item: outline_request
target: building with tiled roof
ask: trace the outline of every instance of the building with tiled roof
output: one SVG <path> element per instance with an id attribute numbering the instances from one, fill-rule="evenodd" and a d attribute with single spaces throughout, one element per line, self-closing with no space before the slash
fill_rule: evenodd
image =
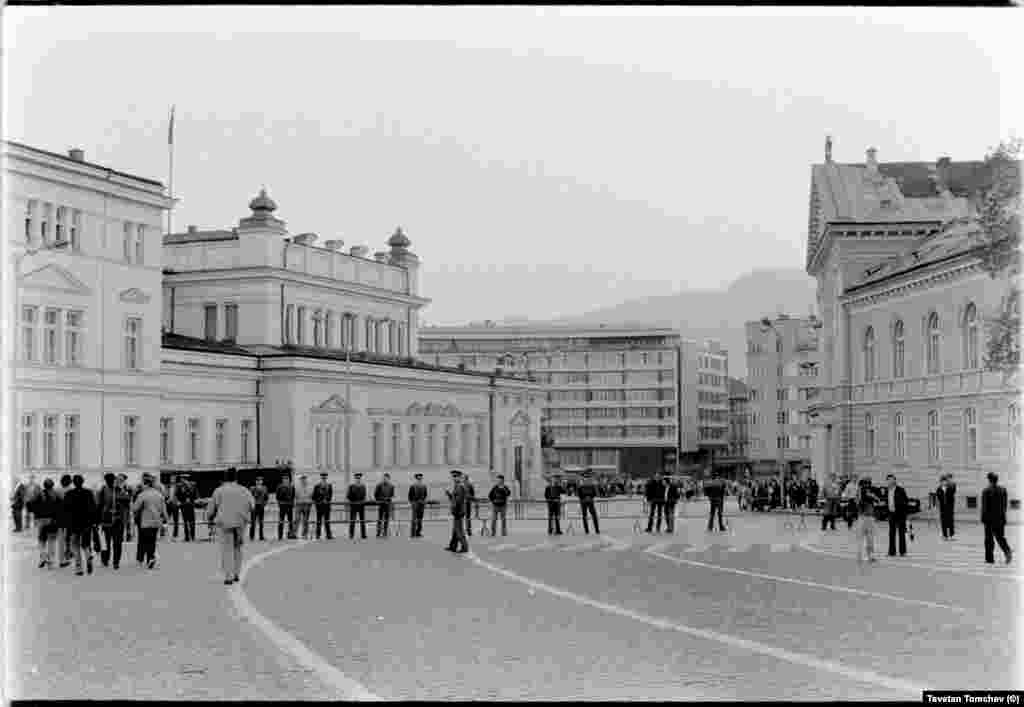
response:
<path id="1" fill-rule="evenodd" d="M 1021 450 L 1020 387 L 1015 378 L 984 370 L 985 320 L 1001 308 L 1012 284 L 1008 276 L 993 278 L 982 268 L 980 232 L 973 218 L 977 201 L 992 180 L 984 161 L 880 164 L 873 148 L 864 164 L 836 164 L 827 149 L 825 163 L 812 166 L 806 271 L 818 280 L 818 306 L 821 317 L 822 370 L 819 395 L 808 409 L 814 432 L 812 467 L 819 482 L 831 474 L 849 477 L 869 475 L 879 485 L 890 471 L 911 494 L 926 501 L 942 474 L 952 473 L 959 488 L 959 503 L 974 508 L 990 470 L 998 473 L 1016 503 L 1021 491 L 1018 469 Z"/>

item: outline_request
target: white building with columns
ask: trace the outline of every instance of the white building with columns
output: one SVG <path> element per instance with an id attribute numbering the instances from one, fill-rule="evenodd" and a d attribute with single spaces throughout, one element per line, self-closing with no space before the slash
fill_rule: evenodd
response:
<path id="1" fill-rule="evenodd" d="M 418 260 L 401 228 L 388 240 L 389 250 L 367 259 L 364 246 L 342 253 L 340 240 L 328 240 L 319 248 L 315 234 L 290 235 L 266 192 L 260 192 L 236 228 L 162 234 L 162 214 L 171 204 L 161 184 L 85 162 L 79 150 L 65 156 L 5 142 L 7 240 L 15 256 L 17 283 L 5 315 L 20 324 L 8 354 L 12 359 L 10 435 L 16 477 L 84 473 L 93 483 L 106 471 L 125 471 L 134 479 L 144 471 L 218 475 L 225 467 L 260 468 L 287 461 L 295 474 L 325 472 L 338 483 L 360 470 L 370 484 L 389 471 L 400 492 L 418 470 L 432 486 L 447 484 L 452 467 L 466 471 L 480 489 L 502 472 L 518 495 L 539 491 L 541 386 L 528 381 L 425 364 L 415 359 L 419 310 L 430 301 L 418 294 Z"/>
<path id="2" fill-rule="evenodd" d="M 818 280 L 818 306 L 822 316 L 820 390 L 808 411 L 814 432 L 812 467 L 816 477 L 870 476 L 877 484 L 891 471 L 912 495 L 925 501 L 943 473 L 952 473 L 958 486 L 958 503 L 975 508 L 989 470 L 997 472 L 1015 504 L 1020 495 L 1019 465 L 1021 432 L 1019 378 L 984 370 L 985 320 L 999 310 L 1011 287 L 1010 277 L 991 278 L 981 267 L 978 243 L 970 218 L 977 195 L 987 179 L 983 162 L 879 163 L 872 148 L 864 164 L 833 163 L 828 146 L 824 163 L 812 167 L 807 272 Z"/>

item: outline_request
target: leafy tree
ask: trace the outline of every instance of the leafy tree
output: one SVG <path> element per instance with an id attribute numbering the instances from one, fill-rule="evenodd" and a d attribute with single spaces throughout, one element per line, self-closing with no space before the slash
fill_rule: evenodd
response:
<path id="1" fill-rule="evenodd" d="M 1001 143 L 986 156 L 985 163 L 990 177 L 979 201 L 976 219 L 983 245 L 981 252 L 983 267 L 993 279 L 1005 279 L 1009 281 L 1009 290 L 995 316 L 988 318 L 985 363 L 986 369 L 1011 375 L 1017 371 L 1020 364 L 1020 288 L 1018 279 L 1021 265 L 1020 237 L 1021 181 L 1020 164 L 1021 138 L 1014 138 Z"/>

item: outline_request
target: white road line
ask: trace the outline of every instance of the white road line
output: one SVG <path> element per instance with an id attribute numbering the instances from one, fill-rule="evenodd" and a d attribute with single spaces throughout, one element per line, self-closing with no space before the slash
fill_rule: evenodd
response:
<path id="1" fill-rule="evenodd" d="M 669 542 L 660 542 L 650 546 L 645 550 L 648 552 L 663 552 L 675 543 Z"/>
<path id="2" fill-rule="evenodd" d="M 849 679 L 918 695 L 928 688 L 924 685 L 841 664 L 835 661 L 825 660 L 809 655 L 793 652 L 780 647 L 757 642 L 705 629 L 694 627 L 647 615 L 616 605 L 603 602 L 523 576 L 483 560 L 473 553 L 469 553 L 468 558 L 484 569 L 555 596 L 662 629 L 675 631 L 706 640 L 712 641 L 806 667 L 843 676 Z"/>
<path id="3" fill-rule="evenodd" d="M 495 545 L 488 548 L 492 551 L 500 551 L 513 549 L 518 547 L 518 545 L 511 543 L 505 543 L 503 544 Z"/>
<path id="4" fill-rule="evenodd" d="M 611 550 L 617 551 L 630 550 L 631 545 L 618 540 L 610 536 L 605 535 L 601 535 L 600 538 L 610 545 Z"/>
<path id="5" fill-rule="evenodd" d="M 577 551 L 597 548 L 602 545 L 601 541 L 594 542 L 590 542 L 573 545 L 562 546 L 559 551 Z"/>
<path id="6" fill-rule="evenodd" d="M 820 583 L 809 580 L 772 575 L 724 566 L 684 559 L 661 553 L 649 552 L 653 556 L 678 564 L 697 566 L 730 573 L 775 581 L 784 582 L 815 588 L 906 603 L 919 605 L 965 613 L 966 609 L 960 607 L 923 600 L 914 599 L 838 585 L 832 585 Z"/>
<path id="7" fill-rule="evenodd" d="M 281 546 L 252 557 L 244 563 L 240 576 L 240 582 L 226 589 L 239 615 L 261 631 L 280 650 L 290 656 L 305 669 L 314 671 L 323 682 L 338 693 L 337 699 L 348 700 L 375 701 L 381 699 L 362 685 L 345 675 L 291 634 L 262 615 L 251 603 L 245 594 L 244 588 L 248 573 L 269 557 L 304 545 L 306 542 Z"/>
<path id="8" fill-rule="evenodd" d="M 770 552 L 789 552 L 794 551 L 798 546 L 794 543 L 772 543 L 770 546 Z"/>
<path id="9" fill-rule="evenodd" d="M 689 553 L 701 553 L 707 550 L 709 548 L 705 545 L 700 546 L 692 546 L 684 549 L 684 552 Z"/>
<path id="10" fill-rule="evenodd" d="M 547 549 L 553 547 L 553 544 L 549 542 L 545 542 L 537 544 L 519 547 L 517 551 L 530 551 L 543 549 Z"/>
<path id="11" fill-rule="evenodd" d="M 1024 576 L 1017 574 L 1002 574 L 974 571 L 945 566 L 920 564 L 904 561 L 889 561 L 880 557 L 878 562 L 894 565 L 929 570 L 935 572 L 946 572 L 968 576 L 1005 579 L 1024 583 Z M 809 543 L 801 543 L 802 549 L 818 554 L 828 556 L 845 559 L 855 559 L 855 555 L 835 552 L 815 547 Z"/>

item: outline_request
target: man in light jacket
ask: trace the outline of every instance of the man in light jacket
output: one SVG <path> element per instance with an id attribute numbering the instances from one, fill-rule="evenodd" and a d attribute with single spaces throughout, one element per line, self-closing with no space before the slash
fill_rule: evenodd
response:
<path id="1" fill-rule="evenodd" d="M 156 547 L 158 534 L 161 527 L 166 524 L 168 517 L 164 495 L 155 488 L 153 475 L 148 472 L 143 474 L 143 488 L 132 504 L 132 514 L 139 519 L 139 536 L 138 541 L 141 549 L 140 556 L 148 568 L 152 569 L 156 567 Z"/>
<path id="2" fill-rule="evenodd" d="M 224 483 L 215 490 L 211 498 L 207 514 L 208 521 L 216 524 L 220 531 L 218 535 L 221 546 L 222 567 L 225 574 L 224 585 L 230 585 L 239 581 L 243 555 L 242 550 L 246 526 L 251 520 L 255 504 L 252 494 L 245 488 L 237 483 L 237 470 L 233 467 L 226 470 Z"/>

